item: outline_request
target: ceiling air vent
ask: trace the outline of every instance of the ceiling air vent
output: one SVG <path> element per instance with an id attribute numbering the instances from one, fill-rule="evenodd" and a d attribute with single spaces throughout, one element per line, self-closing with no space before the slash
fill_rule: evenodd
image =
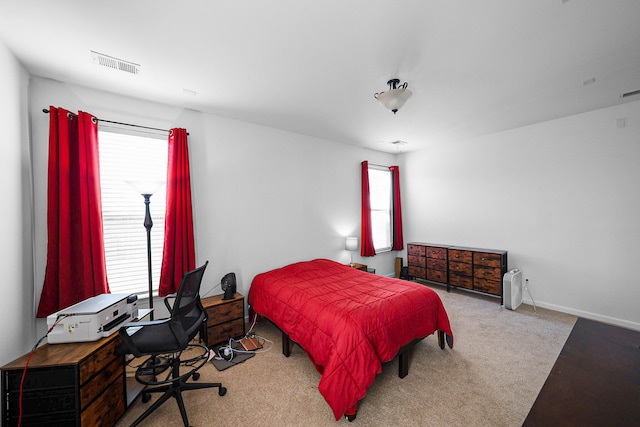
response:
<path id="1" fill-rule="evenodd" d="M 92 57 L 95 64 L 116 70 L 125 72 L 136 75 L 140 73 L 140 65 L 93 51 L 91 51 Z"/>
<path id="2" fill-rule="evenodd" d="M 626 98 L 631 96 L 640 95 L 640 90 L 636 90 L 634 91 L 628 92 L 620 95 L 620 98 Z"/>

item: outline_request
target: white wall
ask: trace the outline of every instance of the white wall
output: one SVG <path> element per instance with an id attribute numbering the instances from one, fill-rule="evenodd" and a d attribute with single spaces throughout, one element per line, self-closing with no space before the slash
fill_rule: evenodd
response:
<path id="1" fill-rule="evenodd" d="M 197 260 L 199 264 L 210 261 L 203 283 L 202 294 L 214 295 L 223 292 L 216 286 L 224 274 L 231 271 L 236 273 L 240 292 L 246 295 L 253 277 L 258 273 L 296 261 L 323 257 L 347 263 L 350 255 L 344 249 L 344 236 L 360 234 L 360 162 L 366 160 L 381 164 L 393 164 L 396 156 L 192 111 L 119 96 L 44 79 L 33 78 L 31 84 L 31 102 L 30 111 L 34 147 L 36 234 L 36 294 L 39 299 L 46 262 L 46 183 L 48 131 L 48 116 L 41 111 L 51 105 L 72 110 L 83 110 L 105 119 L 162 128 L 181 127 L 188 129 L 189 135 Z M 365 259 L 356 254 L 353 260 L 365 262 L 382 274 L 393 274 L 396 252 Z M 44 321 L 40 321 L 38 330 L 45 331 Z"/>
<path id="2" fill-rule="evenodd" d="M 406 240 L 508 250 L 509 268 L 520 268 L 529 281 L 534 300 L 540 306 L 640 330 L 640 282 L 638 271 L 640 256 L 640 101 L 613 107 L 478 138 L 405 155 L 400 160 L 404 173 L 404 203 Z M 624 119 L 625 127 L 620 127 L 618 119 Z"/>
<path id="3" fill-rule="evenodd" d="M 32 236 L 31 190 L 27 109 L 28 89 L 28 75 L 0 40 L 0 126 L 2 130 L 2 156 L 0 156 L 0 193 L 2 197 L 2 211 L 0 223 L 0 254 L 2 277 L 0 281 L 0 364 L 9 362 L 32 348 L 36 340 L 35 320 L 33 313 L 33 276 L 31 244 Z"/>

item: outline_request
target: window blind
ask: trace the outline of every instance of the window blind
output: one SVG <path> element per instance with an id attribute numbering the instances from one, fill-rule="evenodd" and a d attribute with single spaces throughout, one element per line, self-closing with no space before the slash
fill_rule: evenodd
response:
<path id="1" fill-rule="evenodd" d="M 111 293 L 139 294 L 142 298 L 148 295 L 148 275 L 146 230 L 144 226 L 145 209 L 144 198 L 126 181 L 149 180 L 166 180 L 167 156 L 167 139 L 117 133 L 101 130 L 99 134 L 100 169 L 105 253 L 107 276 Z M 152 281 L 155 294 L 158 288 L 162 258 L 164 234 L 164 223 L 166 200 L 166 184 L 150 197 L 150 211 L 153 224 L 151 231 Z"/>

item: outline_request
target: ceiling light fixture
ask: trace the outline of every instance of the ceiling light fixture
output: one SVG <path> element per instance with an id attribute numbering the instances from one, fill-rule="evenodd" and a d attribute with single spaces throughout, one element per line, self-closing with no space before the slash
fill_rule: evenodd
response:
<path id="1" fill-rule="evenodd" d="M 392 79 L 387 82 L 389 86 L 389 90 L 385 92 L 375 93 L 374 96 L 378 101 L 381 104 L 386 108 L 396 114 L 397 112 L 411 96 L 412 92 L 407 89 L 407 82 L 406 82 L 399 86 L 400 80 L 398 79 Z"/>

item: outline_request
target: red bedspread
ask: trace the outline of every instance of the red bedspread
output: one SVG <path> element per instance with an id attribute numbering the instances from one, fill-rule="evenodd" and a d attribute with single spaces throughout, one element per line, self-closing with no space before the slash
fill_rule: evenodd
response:
<path id="1" fill-rule="evenodd" d="M 363 397 L 378 373 L 382 371 L 382 363 L 392 360 L 401 347 L 414 339 L 428 336 L 438 330 L 450 336 L 451 346 L 453 339 L 447 314 L 438 295 L 428 287 L 415 283 L 381 276 L 354 269 L 326 259 L 297 263 L 257 275 L 253 280 L 248 297 L 248 302 L 254 311 L 272 321 L 307 353 L 321 375 L 318 389 L 332 409 L 337 420 Z"/>

